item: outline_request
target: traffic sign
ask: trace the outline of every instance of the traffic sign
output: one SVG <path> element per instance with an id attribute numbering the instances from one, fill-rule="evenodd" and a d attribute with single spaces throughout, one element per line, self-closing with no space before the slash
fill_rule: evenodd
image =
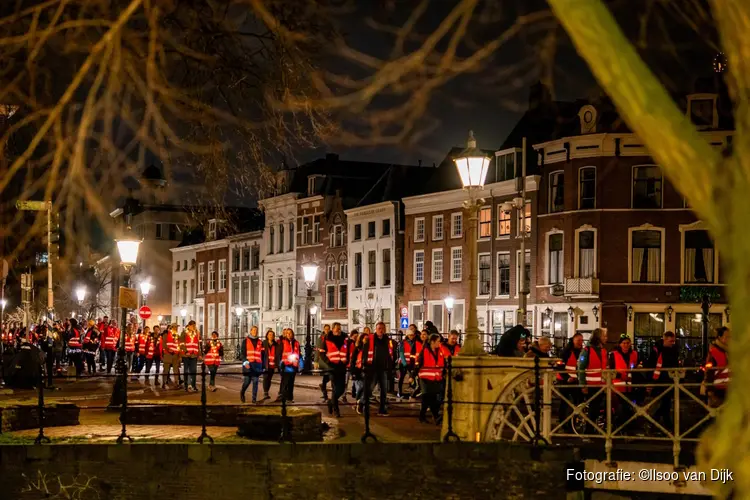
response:
<path id="1" fill-rule="evenodd" d="M 402 317 L 400 320 L 400 328 L 402 329 L 406 329 L 410 326 L 409 325 L 408 317 Z"/>
<path id="2" fill-rule="evenodd" d="M 145 320 L 149 319 L 152 315 L 152 311 L 149 307 L 144 305 L 139 309 L 138 314 L 141 319 Z"/>
<path id="3" fill-rule="evenodd" d="M 408 310 L 405 306 L 401 308 L 400 314 L 402 318 L 407 318 L 408 316 Z"/>
<path id="4" fill-rule="evenodd" d="M 118 300 L 119 307 L 126 309 L 137 309 L 137 291 L 132 288 L 122 287 L 122 285 L 119 289 L 119 302 Z"/>
<path id="5" fill-rule="evenodd" d="M 44 201 L 39 201 L 23 200 L 25 201 L 18 200 L 16 203 L 16 207 L 18 210 L 33 211 L 43 211 L 47 210 L 50 206 L 52 202 Z"/>

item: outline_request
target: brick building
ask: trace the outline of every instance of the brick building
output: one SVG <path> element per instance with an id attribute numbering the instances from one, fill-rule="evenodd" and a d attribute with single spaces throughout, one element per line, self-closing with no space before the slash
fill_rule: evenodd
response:
<path id="1" fill-rule="evenodd" d="M 219 337 L 225 340 L 229 337 L 229 313 L 229 241 L 225 239 L 212 239 L 214 233 L 210 231 L 208 241 L 195 246 L 197 274 L 197 290 L 196 303 L 198 310 L 203 310 L 204 337 L 214 331 L 219 332 Z M 217 220 L 210 223 L 215 225 Z"/>

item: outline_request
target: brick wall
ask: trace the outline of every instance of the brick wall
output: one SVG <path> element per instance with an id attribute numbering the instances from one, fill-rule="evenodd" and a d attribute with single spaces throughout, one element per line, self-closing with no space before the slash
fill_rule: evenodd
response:
<path id="1" fill-rule="evenodd" d="M 47 487 L 51 495 L 59 494 L 61 483 L 72 498 L 143 499 L 179 498 L 183 500 L 214 498 L 243 498 L 284 500 L 315 499 L 381 499 L 385 498 L 438 499 L 480 498 L 485 499 L 565 498 L 565 468 L 573 453 L 566 450 L 544 451 L 539 460 L 532 460 L 530 447 L 504 443 L 425 443 L 357 444 L 219 445 L 153 444 L 109 445 L 0 446 L 0 461 L 3 465 L 0 488 L 10 498 L 50 498 L 43 493 Z"/>
<path id="2" fill-rule="evenodd" d="M 228 245 L 223 247 L 199 251 L 196 254 L 196 269 L 199 269 L 199 264 L 204 263 L 203 269 L 204 273 L 204 320 L 205 329 L 204 333 L 209 336 L 212 331 L 218 330 L 220 324 L 219 313 L 219 304 L 222 303 L 226 304 L 224 318 L 224 335 L 226 336 L 231 329 L 230 314 L 229 291 L 231 284 L 229 277 L 229 271 L 231 267 L 231 263 L 229 259 L 229 250 Z M 215 261 L 216 283 L 215 292 L 209 293 L 209 281 L 208 262 Z M 226 289 L 220 291 L 220 283 L 219 260 L 226 259 L 227 278 Z M 215 304 L 215 324 L 209 325 L 209 304 Z"/>

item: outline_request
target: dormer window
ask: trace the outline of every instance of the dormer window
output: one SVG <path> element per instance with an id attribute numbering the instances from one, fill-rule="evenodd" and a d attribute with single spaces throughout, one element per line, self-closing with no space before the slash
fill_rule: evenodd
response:
<path id="1" fill-rule="evenodd" d="M 718 129 L 717 94 L 694 94 L 688 96 L 687 113 L 691 121 L 698 130 L 713 129 Z"/>
<path id="2" fill-rule="evenodd" d="M 208 239 L 210 240 L 214 240 L 216 239 L 217 231 L 217 222 L 214 220 L 210 221 L 209 222 L 208 235 Z"/>
<path id="3" fill-rule="evenodd" d="M 312 196 L 320 193 L 323 184 L 324 176 L 315 174 L 317 175 L 308 175 L 308 190 L 307 195 Z"/>
<path id="4" fill-rule="evenodd" d="M 579 111 L 579 116 L 581 128 L 581 134 L 585 134 L 596 133 L 597 113 L 596 108 L 590 105 L 584 105 Z"/>

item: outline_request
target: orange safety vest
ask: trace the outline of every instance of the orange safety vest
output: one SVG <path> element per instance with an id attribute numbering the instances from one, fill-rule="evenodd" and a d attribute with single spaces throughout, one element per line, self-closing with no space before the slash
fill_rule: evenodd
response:
<path id="1" fill-rule="evenodd" d="M 149 360 L 153 359 L 154 354 L 155 350 L 155 342 L 150 337 L 146 342 L 146 352 L 145 350 L 146 359 L 150 359 Z"/>
<path id="2" fill-rule="evenodd" d="M 125 341 L 125 351 L 128 352 L 134 352 L 135 350 L 135 335 L 131 334 L 126 334 Z"/>
<path id="3" fill-rule="evenodd" d="M 709 349 L 709 355 L 716 362 L 716 366 L 710 366 L 709 362 L 706 367 L 715 369 L 714 374 L 713 386 L 718 389 L 726 389 L 731 379 L 731 375 L 728 363 L 728 357 L 726 352 L 712 344 Z"/>
<path id="4" fill-rule="evenodd" d="M 246 337 L 246 352 L 247 360 L 251 363 L 262 363 L 262 356 L 263 348 L 261 339 L 256 339 L 256 343 L 257 347 L 253 345 L 251 337 Z"/>
<path id="5" fill-rule="evenodd" d="M 217 340 L 211 340 L 209 343 L 209 348 L 204 357 L 204 363 L 208 366 L 214 365 L 219 366 L 220 364 L 220 350 L 222 346 L 221 342 Z"/>
<path id="6" fill-rule="evenodd" d="M 440 346 L 440 350 L 441 350 L 445 358 L 448 358 L 452 356 L 458 356 L 460 351 L 460 346 L 456 343 L 453 347 L 453 352 L 451 352 L 450 346 L 447 344 L 441 344 Z"/>
<path id="7" fill-rule="evenodd" d="M 603 385 L 604 383 L 602 376 L 602 369 L 604 369 L 606 365 L 607 354 L 605 349 L 602 347 L 598 352 L 590 346 L 586 347 L 589 353 L 589 362 L 586 371 L 586 381 L 587 385 Z"/>
<path id="8" fill-rule="evenodd" d="M 147 351 L 147 346 L 149 339 L 149 337 L 144 334 L 140 334 L 138 337 L 138 341 L 139 347 L 138 346 L 139 355 L 145 355 Z"/>
<path id="9" fill-rule="evenodd" d="M 419 376 L 421 380 L 438 382 L 443 380 L 443 370 L 445 366 L 445 357 L 442 351 L 439 347 L 436 354 L 429 348 L 423 350 L 423 358 L 424 362 L 419 371 Z"/>
<path id="10" fill-rule="evenodd" d="M 74 328 L 73 333 L 68 342 L 68 347 L 74 349 L 81 349 L 82 346 L 80 336 L 80 331 L 75 329 Z"/>
<path id="11" fill-rule="evenodd" d="M 187 355 L 199 355 L 199 336 L 197 333 L 195 334 L 186 333 L 186 338 L 185 346 Z"/>
<path id="12" fill-rule="evenodd" d="M 340 348 L 336 346 L 334 342 L 327 337 L 324 344 L 325 348 L 326 355 L 328 360 L 331 364 L 345 364 L 347 359 L 348 343 L 346 337 Z"/>
<path id="13" fill-rule="evenodd" d="M 293 346 L 291 341 L 287 339 L 282 339 L 282 360 L 284 364 L 289 366 L 298 367 L 300 354 L 299 346 L 299 342 L 293 342 Z"/>
<path id="14" fill-rule="evenodd" d="M 631 350 L 627 361 L 619 350 L 614 350 L 613 354 L 615 365 L 615 369 L 617 372 L 613 384 L 618 391 L 623 392 L 628 392 L 632 389 L 629 387 L 632 383 L 632 374 L 631 370 L 637 367 L 638 361 L 638 356 L 636 350 Z"/>
<path id="15" fill-rule="evenodd" d="M 179 346 L 178 343 L 178 337 L 171 332 L 173 331 L 169 331 L 167 335 L 167 353 L 174 354 L 178 353 Z"/>
<path id="16" fill-rule="evenodd" d="M 268 368 L 272 369 L 276 368 L 275 352 L 276 346 L 276 341 L 269 346 L 269 347 L 267 351 L 268 363 Z"/>
<path id="17" fill-rule="evenodd" d="M 372 364 L 374 357 L 374 339 L 377 334 L 370 334 L 368 337 L 368 347 L 367 364 Z M 389 354 L 392 360 L 393 356 L 393 341 L 389 339 Z"/>
<path id="18" fill-rule="evenodd" d="M 564 365 L 564 368 L 567 373 L 569 377 L 569 382 L 572 380 L 577 380 L 577 357 L 575 351 L 571 350 L 569 357 L 566 361 L 560 360 L 557 365 L 561 366 Z M 557 380 L 562 382 L 563 378 L 561 372 L 556 375 Z"/>
<path id="19" fill-rule="evenodd" d="M 407 339 L 403 340 L 403 346 L 404 357 L 408 365 L 414 364 L 419 353 L 420 347 L 419 341 L 414 341 L 414 345 Z"/>

